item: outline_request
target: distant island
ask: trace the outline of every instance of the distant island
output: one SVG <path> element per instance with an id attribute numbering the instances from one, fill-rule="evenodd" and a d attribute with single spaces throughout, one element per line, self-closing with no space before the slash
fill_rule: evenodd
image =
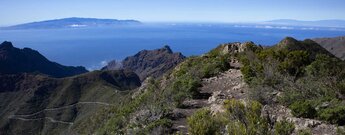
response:
<path id="1" fill-rule="evenodd" d="M 2 28 L 5 29 L 46 29 L 65 28 L 73 28 L 92 27 L 97 27 L 110 26 L 129 25 L 136 25 L 141 24 L 141 22 L 136 20 L 127 20 L 107 19 L 87 18 L 83 18 L 74 17 L 70 18 L 67 18 L 51 20 L 41 21 L 37 22 L 33 22 L 6 27 Z"/>

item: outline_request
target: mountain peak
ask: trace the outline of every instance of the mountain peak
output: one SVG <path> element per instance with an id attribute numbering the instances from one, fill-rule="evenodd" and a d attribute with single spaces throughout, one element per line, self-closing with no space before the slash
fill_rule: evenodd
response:
<path id="1" fill-rule="evenodd" d="M 279 44 L 294 44 L 298 43 L 298 40 L 294 39 L 296 38 L 290 37 L 286 37 L 282 40 L 281 40 Z"/>
<path id="2" fill-rule="evenodd" d="M 276 45 L 278 46 L 276 46 L 278 50 L 285 50 L 285 49 L 289 51 L 295 51 L 299 50 L 306 51 L 310 54 L 310 57 L 315 58 L 317 54 L 325 54 L 330 56 L 334 56 L 332 54 L 327 51 L 327 50 L 317 43 L 312 40 L 308 39 L 303 40 L 305 41 L 300 41 L 295 39 L 291 37 L 287 37 L 285 38 Z"/>
<path id="3" fill-rule="evenodd" d="M 301 43 L 297 40 L 291 37 L 285 37 L 284 39 L 279 42 L 277 46 L 280 48 L 285 48 L 291 50 L 289 49 L 294 48 L 300 44 Z"/>
<path id="4" fill-rule="evenodd" d="M 5 41 L 4 42 L 0 44 L 0 47 L 3 48 L 13 48 L 13 44 L 11 42 Z"/>
<path id="5" fill-rule="evenodd" d="M 173 52 L 170 47 L 171 46 L 166 45 L 161 49 L 168 52 L 169 53 L 173 53 Z"/>
<path id="6" fill-rule="evenodd" d="M 37 72 L 55 77 L 64 77 L 71 76 L 84 73 L 88 71 L 83 67 L 78 67 L 64 66 L 54 62 L 50 61 L 42 55 L 37 51 L 29 48 L 20 49 L 13 46 L 11 42 L 5 41 L 0 46 L 0 74 L 9 74 L 26 73 L 30 73 Z"/>
<path id="7" fill-rule="evenodd" d="M 104 70 L 111 70 L 118 69 L 119 65 L 121 65 L 121 67 L 119 68 L 125 69 L 129 69 L 133 71 L 138 74 L 138 75 L 142 81 L 146 79 L 148 77 L 152 77 L 156 78 L 161 76 L 166 72 L 174 68 L 178 63 L 182 62 L 185 58 L 181 53 L 174 53 L 168 45 L 166 45 L 162 47 L 163 48 L 152 50 L 143 50 L 132 56 L 126 57 L 121 63 L 113 62 L 110 63 L 106 66 L 101 69 Z"/>

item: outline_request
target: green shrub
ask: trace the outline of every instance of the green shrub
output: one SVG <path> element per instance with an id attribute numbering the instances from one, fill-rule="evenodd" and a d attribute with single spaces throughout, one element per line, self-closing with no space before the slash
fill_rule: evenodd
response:
<path id="1" fill-rule="evenodd" d="M 314 107 L 313 103 L 310 101 L 299 101 L 295 102 L 291 105 L 288 107 L 292 110 L 292 114 L 297 117 L 312 118 L 314 118 L 316 116 L 317 112 Z"/>
<path id="2" fill-rule="evenodd" d="M 256 73 L 251 66 L 247 65 L 245 65 L 241 67 L 241 71 L 244 76 L 244 80 L 249 83 L 249 82 L 253 81 L 252 80 L 256 75 Z"/>
<path id="3" fill-rule="evenodd" d="M 238 121 L 230 121 L 227 126 L 227 130 L 229 135 L 248 135 L 248 133 L 245 125 L 242 123 Z"/>
<path id="4" fill-rule="evenodd" d="M 330 76 L 337 76 L 340 74 L 344 74 L 344 62 L 343 62 L 337 58 L 333 58 L 327 55 L 323 54 L 317 54 L 316 57 L 315 61 L 312 62 L 306 69 L 308 74 L 310 75 L 317 76 L 321 76 L 325 77 Z"/>
<path id="5" fill-rule="evenodd" d="M 320 110 L 319 117 L 320 119 L 328 121 L 333 124 L 344 125 L 345 123 L 345 105 L 340 103 L 340 104 Z"/>
<path id="6" fill-rule="evenodd" d="M 212 135 L 219 134 L 220 132 L 221 125 L 220 122 L 215 119 L 211 114 L 209 110 L 205 109 L 201 109 L 201 110 L 196 111 L 193 115 L 187 118 L 188 128 L 188 132 L 192 135 Z"/>
<path id="7" fill-rule="evenodd" d="M 337 130 L 337 135 L 345 135 L 345 131 L 344 127 L 338 127 Z"/>
<path id="8" fill-rule="evenodd" d="M 287 56 L 283 62 L 281 63 L 280 64 L 278 68 L 281 72 L 286 72 L 290 74 L 290 75 L 297 76 L 303 73 L 304 67 L 310 63 L 309 56 L 308 52 L 300 50 L 296 51 L 293 51 L 289 52 Z"/>
<path id="9" fill-rule="evenodd" d="M 172 95 L 174 99 L 177 104 L 178 107 L 182 105 L 182 103 L 185 99 L 193 97 L 198 94 L 198 88 L 200 84 L 199 80 L 194 79 L 189 76 L 185 78 L 184 77 L 182 78 L 177 79 L 173 84 L 173 92 L 176 93 Z"/>
<path id="10" fill-rule="evenodd" d="M 157 127 L 171 127 L 172 125 L 172 121 L 170 119 L 162 118 L 164 119 L 160 119 L 153 122 L 149 124 L 148 125 L 146 128 L 147 132 L 149 132 L 153 129 Z"/>
<path id="11" fill-rule="evenodd" d="M 237 100 L 226 100 L 224 104 L 229 114 L 228 115 L 230 119 L 229 121 L 230 121 L 228 125 L 228 132 L 236 134 L 240 132 L 236 130 L 241 130 L 241 133 L 242 132 L 249 135 L 263 135 L 268 133 L 268 125 L 267 121 L 263 118 L 261 116 L 261 110 L 262 106 L 259 102 L 253 101 L 248 102 L 245 106 L 241 101 Z M 238 128 L 240 129 L 235 129 Z"/>
<path id="12" fill-rule="evenodd" d="M 274 131 L 275 135 L 289 135 L 293 132 L 295 128 L 294 124 L 286 120 L 284 120 L 277 122 L 274 126 Z"/>
<path id="13" fill-rule="evenodd" d="M 339 90 L 339 93 L 343 95 L 344 97 L 345 95 L 345 80 L 341 80 L 343 81 L 337 83 L 336 86 Z"/>
<path id="14" fill-rule="evenodd" d="M 297 135 L 312 135 L 311 131 L 309 130 L 311 129 L 301 129 L 303 130 L 298 130 Z"/>

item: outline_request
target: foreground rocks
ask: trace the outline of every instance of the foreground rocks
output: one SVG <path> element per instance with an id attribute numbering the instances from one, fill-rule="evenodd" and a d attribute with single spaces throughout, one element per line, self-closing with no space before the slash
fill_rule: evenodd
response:
<path id="1" fill-rule="evenodd" d="M 296 134 L 300 130 L 310 130 L 313 135 L 337 135 L 337 131 L 338 127 L 335 125 L 329 124 L 325 122 L 317 120 L 304 118 L 297 118 L 292 115 L 291 110 L 283 106 L 279 105 L 265 105 L 262 110 L 262 116 L 268 118 L 270 122 L 271 126 L 272 125 L 278 121 L 287 120 L 291 122 L 295 125 L 295 129 L 294 134 Z"/>

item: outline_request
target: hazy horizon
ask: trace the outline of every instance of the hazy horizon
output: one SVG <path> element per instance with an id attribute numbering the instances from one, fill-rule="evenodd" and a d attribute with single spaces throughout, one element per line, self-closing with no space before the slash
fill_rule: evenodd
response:
<path id="1" fill-rule="evenodd" d="M 255 1 L 245 0 L 241 1 L 229 0 L 217 0 L 213 1 L 203 0 L 193 0 L 185 1 L 181 0 L 165 1 L 152 0 L 142 1 L 135 0 L 119 1 L 106 0 L 102 1 L 80 0 L 56 0 L 52 1 L 40 0 L 31 1 L 19 0 L 1 0 L 0 7 L 4 12 L 0 12 L 1 21 L 0 26 L 6 26 L 24 23 L 47 20 L 72 17 L 95 18 L 120 19 L 120 20 L 129 19 L 138 20 L 144 22 L 213 22 L 220 23 L 243 22 L 259 22 L 280 19 L 290 19 L 307 21 L 326 20 L 345 20 L 345 9 L 341 7 L 345 4 L 344 0 L 333 0 L 329 1 L 323 0 L 318 1 L 308 0 L 301 1 L 297 0 L 284 1 L 282 0 L 267 0 Z"/>

